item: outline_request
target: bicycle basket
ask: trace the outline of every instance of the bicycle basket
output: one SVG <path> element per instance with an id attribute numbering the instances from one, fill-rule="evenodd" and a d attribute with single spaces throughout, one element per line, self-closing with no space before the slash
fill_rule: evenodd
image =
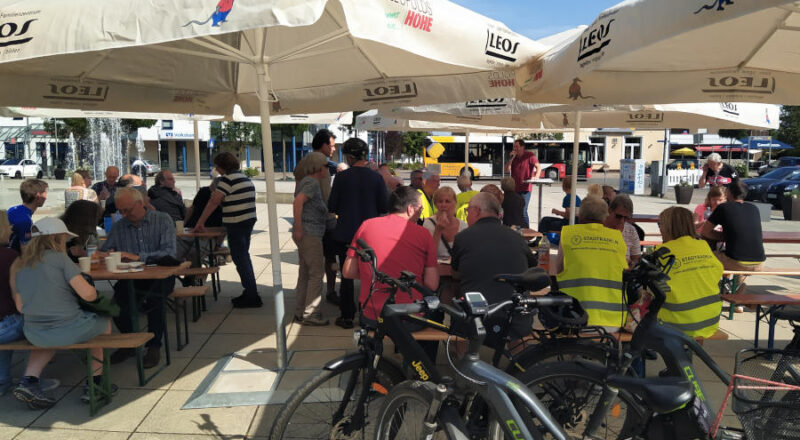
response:
<path id="1" fill-rule="evenodd" d="M 733 410 L 739 418 L 748 440 L 767 439 L 800 439 L 800 375 L 800 352 L 785 352 L 777 350 L 750 350 L 741 350 L 737 355 L 733 381 Z"/>

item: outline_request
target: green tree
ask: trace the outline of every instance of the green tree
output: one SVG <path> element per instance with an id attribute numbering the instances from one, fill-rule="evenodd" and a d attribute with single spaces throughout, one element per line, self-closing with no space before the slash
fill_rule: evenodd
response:
<path id="1" fill-rule="evenodd" d="M 718 135 L 723 138 L 740 139 L 750 136 L 750 130 L 742 129 L 721 129 L 718 131 Z"/>
<path id="2" fill-rule="evenodd" d="M 212 122 L 210 129 L 210 133 L 220 150 L 225 149 L 229 151 L 234 151 L 240 158 L 243 150 L 246 146 L 261 146 L 261 129 L 260 124 L 241 122 Z"/>
<path id="3" fill-rule="evenodd" d="M 428 132 L 405 132 L 402 137 L 403 153 L 404 155 L 414 157 L 421 156 L 425 145 L 425 140 L 428 135 Z"/>
<path id="4" fill-rule="evenodd" d="M 782 106 L 780 117 L 780 126 L 776 133 L 773 135 L 776 139 L 793 146 L 795 148 L 784 154 L 793 155 L 800 155 L 800 106 Z"/>

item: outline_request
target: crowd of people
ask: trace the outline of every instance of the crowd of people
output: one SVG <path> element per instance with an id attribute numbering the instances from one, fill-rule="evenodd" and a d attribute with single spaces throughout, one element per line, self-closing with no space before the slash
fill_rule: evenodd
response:
<path id="1" fill-rule="evenodd" d="M 469 291 L 481 291 L 491 303 L 511 296 L 511 287 L 493 280 L 500 273 L 519 273 L 537 264 L 536 255 L 518 230 L 531 226 L 527 215 L 531 188 L 527 181 L 540 173 L 536 156 L 524 150 L 524 142 L 516 142 L 509 175 L 497 186 L 491 183 L 475 191 L 468 175 L 459 176 L 456 190 L 442 185 L 439 174 L 433 169 L 414 170 L 407 187 L 385 164 L 375 165 L 367 160 L 368 146 L 362 139 L 350 138 L 341 145 L 346 167 L 331 160 L 336 149 L 336 136 L 325 128 L 314 135 L 311 152 L 298 163 L 292 213 L 294 221 L 291 235 L 298 248 L 299 264 L 294 320 L 301 325 L 324 326 L 331 322 L 321 311 L 323 297 L 340 308 L 334 324 L 346 329 L 375 322 L 388 295 L 379 284 L 370 297 L 370 266 L 358 259 L 350 246 L 363 239 L 375 252 L 378 269 L 394 277 L 411 270 L 427 288 L 439 291 L 444 301 Z M 209 186 L 200 189 L 188 209 L 169 169 L 157 173 L 154 185 L 147 190 L 141 178 L 109 166 L 104 179 L 92 185 L 88 173 L 76 172 L 65 192 L 66 210 L 62 218 L 44 218 L 34 223 L 33 214 L 47 201 L 48 183 L 37 179 L 26 179 L 20 186 L 21 203 L 0 215 L 0 343 L 25 337 L 37 346 L 54 347 L 80 342 L 111 331 L 111 320 L 80 308 L 79 300 L 92 301 L 99 297 L 90 280 L 75 263 L 83 256 L 102 258 L 121 251 L 122 260 L 172 266 L 187 259 L 200 261 L 191 240 L 179 237 L 176 224 L 192 232 L 214 227 L 227 242 L 243 291 L 231 301 L 234 308 L 262 307 L 249 250 L 257 216 L 253 182 L 240 171 L 240 160 L 232 153 L 220 153 L 212 160 L 217 175 Z M 677 261 L 670 271 L 671 292 L 660 318 L 692 336 L 708 336 L 716 331 L 720 307 L 720 281 L 723 269 L 758 270 L 765 259 L 758 210 L 742 202 L 748 188 L 736 176 L 729 177 L 710 157 L 704 182 L 713 186 L 704 202 L 693 211 L 673 206 L 658 215 L 663 244 Z M 628 304 L 642 299 L 622 296 L 622 273 L 641 259 L 644 233 L 633 221 L 633 200 L 609 186 L 590 185 L 584 198 L 576 196 L 569 180 L 564 180 L 562 206 L 551 211 L 559 217 L 543 217 L 538 226 L 542 233 L 560 232 L 557 257 L 553 260 L 557 289 L 578 299 L 588 317 L 588 324 L 616 329 L 625 326 Z M 153 338 L 147 344 L 143 361 L 145 369 L 158 365 L 164 335 L 163 302 L 158 299 L 174 290 L 175 278 L 114 284 L 114 298 L 123 310 L 113 321 L 120 333 L 132 331 L 130 296 L 141 290 L 151 293 L 142 303 Z M 16 397 L 32 408 L 46 408 L 55 402 L 46 392 L 59 384 L 41 376 L 54 351 L 32 351 L 22 379 L 15 386 L 9 376 L 10 352 L 0 352 L 0 394 L 12 388 Z M 522 337 L 530 331 L 530 319 L 519 319 L 511 323 L 511 337 Z M 110 363 L 121 363 L 136 353 L 123 348 L 111 354 Z M 450 262 L 454 276 L 440 279 L 438 262 Z M 106 239 L 94 250 L 99 227 L 106 228 Z M 569 223 L 572 196 L 577 209 L 575 225 Z M 504 323 L 489 323 L 489 341 Z M 398 303 L 422 298 L 418 292 L 408 298 L 397 296 Z M 428 344 L 425 351 L 435 357 L 436 344 Z M 361 290 L 356 299 L 354 282 L 361 279 Z M 337 272 L 342 276 L 337 293 Z M 100 363 L 102 352 L 94 353 Z"/>

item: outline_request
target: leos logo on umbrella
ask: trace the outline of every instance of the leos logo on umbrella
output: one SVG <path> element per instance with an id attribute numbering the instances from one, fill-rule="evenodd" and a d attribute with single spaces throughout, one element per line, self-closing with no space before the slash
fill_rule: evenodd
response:
<path id="1" fill-rule="evenodd" d="M 206 20 L 202 21 L 196 20 L 192 20 L 185 24 L 183 27 L 189 26 L 191 24 L 204 25 L 211 21 L 212 21 L 212 27 L 218 27 L 225 22 L 228 15 L 231 11 L 235 0 L 219 0 L 215 10 Z"/>

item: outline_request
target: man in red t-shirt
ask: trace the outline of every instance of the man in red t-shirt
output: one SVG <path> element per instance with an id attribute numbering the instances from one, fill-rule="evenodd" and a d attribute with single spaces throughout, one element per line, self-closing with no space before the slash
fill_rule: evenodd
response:
<path id="1" fill-rule="evenodd" d="M 378 270 L 396 278 L 405 270 L 421 276 L 421 283 L 432 290 L 437 290 L 439 279 L 437 257 L 437 248 L 430 233 L 416 223 L 422 208 L 419 192 L 410 187 L 401 186 L 397 188 L 389 197 L 389 215 L 365 220 L 355 234 L 351 245 L 356 246 L 357 239 L 362 239 L 375 251 Z M 354 279 L 361 278 L 361 288 L 359 302 L 362 306 L 362 319 L 375 322 L 388 296 L 384 289 L 385 285 L 378 283 L 368 305 L 363 303 L 369 295 L 371 276 L 371 267 L 357 258 L 354 250 L 348 249 L 342 272 L 344 277 Z M 396 303 L 408 303 L 422 298 L 421 294 L 415 291 L 413 299 L 399 290 L 395 298 Z"/>
<path id="2" fill-rule="evenodd" d="M 510 162 L 506 162 L 506 172 L 511 174 L 515 181 L 517 193 L 522 196 L 525 202 L 523 210 L 524 222 L 524 227 L 528 228 L 530 223 L 528 213 L 528 207 L 530 200 L 532 184 L 524 182 L 531 179 L 538 178 L 540 170 L 538 159 L 533 152 L 526 151 L 524 142 L 521 138 L 514 141 Z"/>

